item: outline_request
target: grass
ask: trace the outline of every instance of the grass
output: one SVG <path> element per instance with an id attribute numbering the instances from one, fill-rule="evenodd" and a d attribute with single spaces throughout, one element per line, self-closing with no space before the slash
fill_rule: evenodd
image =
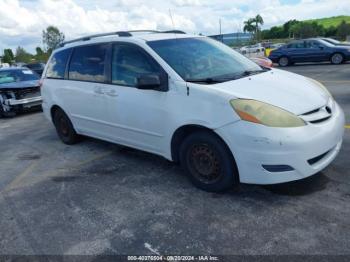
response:
<path id="1" fill-rule="evenodd" d="M 315 19 L 306 20 L 303 22 L 315 22 L 321 25 L 325 28 L 328 28 L 332 26 L 336 27 L 337 26 L 344 20 L 348 23 L 350 23 L 350 16 L 347 16 L 343 15 L 341 16 L 337 16 L 325 18 Z"/>

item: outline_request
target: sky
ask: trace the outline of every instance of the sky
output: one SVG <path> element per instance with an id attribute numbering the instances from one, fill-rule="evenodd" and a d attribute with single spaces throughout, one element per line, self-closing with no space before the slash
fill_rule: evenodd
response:
<path id="1" fill-rule="evenodd" d="M 190 33 L 210 35 L 219 33 L 219 19 L 221 19 L 223 33 L 242 31 L 244 21 L 258 14 L 262 16 L 265 22 L 262 28 L 269 28 L 275 25 L 279 25 L 291 19 L 296 19 L 300 20 L 341 15 L 350 15 L 350 0 L 0 0 L 0 54 L 4 48 L 14 48 L 21 46 L 33 53 L 36 46 L 42 46 L 42 30 L 51 25 L 58 27 L 65 35 L 67 40 L 85 35 L 97 33 L 123 30 L 144 29 L 167 30 L 176 28 Z M 170 11 L 173 19 L 170 18 Z"/>

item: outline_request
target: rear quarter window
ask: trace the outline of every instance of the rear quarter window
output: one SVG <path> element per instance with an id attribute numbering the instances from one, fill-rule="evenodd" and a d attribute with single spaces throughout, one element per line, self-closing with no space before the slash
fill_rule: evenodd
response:
<path id="1" fill-rule="evenodd" d="M 69 58 L 71 51 L 71 49 L 65 49 L 54 54 L 50 60 L 48 64 L 48 67 L 46 73 L 46 78 L 60 79 L 64 79 L 67 62 Z"/>

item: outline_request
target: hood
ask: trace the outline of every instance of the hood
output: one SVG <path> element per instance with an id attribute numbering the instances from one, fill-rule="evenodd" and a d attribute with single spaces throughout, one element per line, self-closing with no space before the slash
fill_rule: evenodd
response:
<path id="1" fill-rule="evenodd" d="M 303 76 L 276 69 L 271 70 L 263 73 L 240 79 L 217 84 L 211 86 L 219 91 L 224 92 L 227 97 L 238 98 L 252 99 L 267 103 L 281 108 L 297 115 L 306 113 L 321 107 L 327 104 L 329 97 L 323 90 L 314 83 Z"/>
<path id="2" fill-rule="evenodd" d="M 6 83 L 0 84 L 0 89 L 20 89 L 24 88 L 35 87 L 39 86 L 39 80 L 29 80 L 31 81 L 26 81 L 16 82 Z"/>
<path id="3" fill-rule="evenodd" d="M 346 49 L 344 50 L 350 50 L 350 45 L 343 44 L 340 44 L 333 46 L 338 49 L 342 50 Z"/>
<path id="4" fill-rule="evenodd" d="M 344 47 L 349 48 L 350 47 L 350 43 L 348 42 L 343 42 L 336 44 L 337 47 L 342 46 L 346 46 Z"/>

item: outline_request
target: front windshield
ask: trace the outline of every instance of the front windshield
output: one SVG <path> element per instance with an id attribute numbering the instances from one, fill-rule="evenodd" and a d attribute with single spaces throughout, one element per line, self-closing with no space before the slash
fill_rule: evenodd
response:
<path id="1" fill-rule="evenodd" d="M 31 71 L 27 69 L 22 69 L 20 70 L 6 70 L 0 71 L 0 84 L 1 84 L 26 81 L 39 80 L 39 78 L 36 74 Z"/>
<path id="2" fill-rule="evenodd" d="M 186 81 L 190 81 L 204 79 L 225 79 L 234 78 L 247 72 L 263 72 L 262 68 L 242 55 L 233 50 L 229 47 L 217 41 L 208 38 L 201 37 L 197 38 L 188 38 L 174 39 L 151 41 L 147 44 L 164 60 Z"/>
<path id="3" fill-rule="evenodd" d="M 332 44 L 322 39 L 318 39 L 319 43 L 320 43 L 326 46 L 331 47 L 335 45 L 333 44 Z"/>

